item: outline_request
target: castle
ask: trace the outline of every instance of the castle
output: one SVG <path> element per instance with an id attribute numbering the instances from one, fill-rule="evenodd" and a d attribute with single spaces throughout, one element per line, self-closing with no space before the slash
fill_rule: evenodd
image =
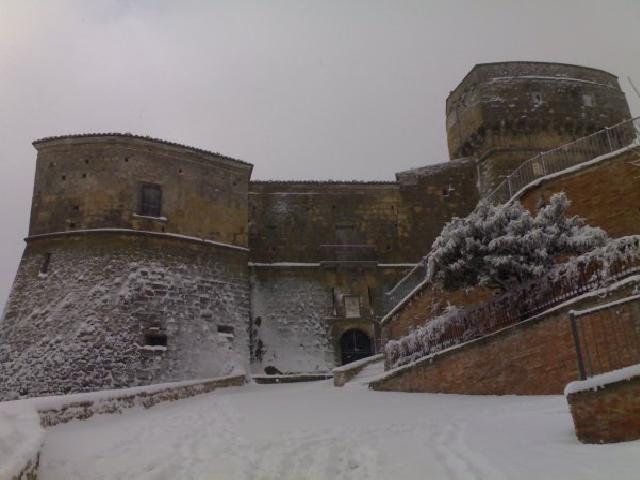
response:
<path id="1" fill-rule="evenodd" d="M 566 64 L 533 62 L 504 62 L 475 65 L 446 101 L 446 125 L 450 161 L 397 173 L 394 182 L 251 181 L 251 164 L 216 153 L 132 134 L 85 134 L 45 138 L 34 142 L 37 156 L 30 224 L 25 249 L 0 326 L 0 399 L 66 393 L 224 375 L 239 368 L 255 372 L 322 372 L 378 351 L 381 337 L 379 322 L 386 310 L 385 294 L 424 256 L 444 223 L 454 216 L 465 216 L 519 164 L 543 151 L 631 118 L 628 105 L 616 77 L 601 70 Z"/>

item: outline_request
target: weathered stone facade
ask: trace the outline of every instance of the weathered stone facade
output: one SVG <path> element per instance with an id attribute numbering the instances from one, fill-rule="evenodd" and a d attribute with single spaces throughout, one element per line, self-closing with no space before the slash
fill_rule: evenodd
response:
<path id="1" fill-rule="evenodd" d="M 476 66 L 447 100 L 447 127 L 451 161 L 396 173 L 395 181 L 377 182 L 251 181 L 251 164 L 203 150 L 130 134 L 88 134 L 42 139 L 33 143 L 38 151 L 29 233 L 26 249 L 0 327 L 0 396 L 35 395 L 81 391 L 224 374 L 230 369 L 249 366 L 258 373 L 267 368 L 282 372 L 324 370 L 377 349 L 382 335 L 378 322 L 385 310 L 383 296 L 427 251 L 447 220 L 468 214 L 500 172 L 541 151 L 630 116 L 616 78 L 602 71 L 561 64 L 509 62 Z"/>
<path id="2" fill-rule="evenodd" d="M 568 64 L 539 62 L 496 62 L 476 65 L 447 99 L 447 136 L 451 159 L 472 155 L 478 158 L 480 192 L 486 194 L 521 163 L 541 152 L 572 141 L 630 118 L 630 111 L 624 94 L 615 76 L 602 70 Z"/>
<path id="3" fill-rule="evenodd" d="M 248 364 L 248 342 L 245 321 L 249 314 L 249 282 L 246 273 L 247 252 L 171 239 L 104 232 L 100 234 L 63 236 L 30 243 L 25 251 L 3 321 L 0 348 L 0 377 L 4 394 L 11 397 L 61 394 L 196 378 L 207 378 L 225 375 Z M 153 344 L 152 338 L 166 338 L 165 345 Z M 47 273 L 42 273 L 42 264 L 49 257 Z"/>

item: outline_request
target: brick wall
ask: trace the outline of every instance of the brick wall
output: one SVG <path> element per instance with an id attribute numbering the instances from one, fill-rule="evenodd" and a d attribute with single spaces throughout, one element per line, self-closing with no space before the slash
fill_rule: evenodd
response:
<path id="1" fill-rule="evenodd" d="M 617 237 L 640 233 L 640 167 L 638 163 L 640 156 L 638 151 L 630 150 L 612 158 L 582 169 L 577 172 L 567 174 L 542 182 L 540 186 L 532 188 L 525 192 L 519 200 L 529 211 L 535 211 L 539 205 L 547 202 L 554 193 L 564 191 L 572 203 L 567 214 L 581 216 L 591 225 L 598 226 L 607 231 L 610 236 Z"/>
<path id="2" fill-rule="evenodd" d="M 448 292 L 433 284 L 426 284 L 423 289 L 418 292 L 384 323 L 382 329 L 382 336 L 385 341 L 399 338 L 408 334 L 413 327 L 424 325 L 431 318 L 441 313 L 447 305 L 466 306 L 479 303 L 489 298 L 492 294 L 489 290 L 478 287 L 470 290 L 459 290 L 452 292 Z"/>
<path id="3" fill-rule="evenodd" d="M 577 436 L 580 441 L 586 443 L 608 443 L 635 440 L 640 439 L 640 375 L 628 380 L 624 380 L 605 385 L 595 391 L 589 390 L 569 394 L 567 398 L 571 411 Z"/>
<path id="4" fill-rule="evenodd" d="M 490 335 L 433 355 L 392 371 L 383 379 L 372 384 L 374 390 L 444 393 L 497 395 L 508 394 L 530 395 L 539 394 L 561 394 L 567 383 L 578 378 L 577 358 L 568 315 L 568 309 L 587 308 L 628 296 L 634 287 L 635 282 L 630 282 L 606 294 L 602 292 L 583 296 L 549 313 L 507 328 Z M 608 344 L 611 349 L 616 347 Z"/>

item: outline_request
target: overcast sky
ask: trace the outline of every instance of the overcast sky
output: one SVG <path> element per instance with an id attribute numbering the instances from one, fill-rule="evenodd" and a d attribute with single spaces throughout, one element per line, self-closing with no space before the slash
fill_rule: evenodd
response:
<path id="1" fill-rule="evenodd" d="M 395 171 L 447 160 L 444 114 L 444 99 L 475 63 L 510 60 L 531 60 L 575 63 L 604 69 L 619 76 L 635 116 L 640 113 L 640 101 L 629 87 L 627 75 L 640 87 L 640 0 L 512 0 L 374 1 L 323 0 L 259 1 L 0 0 L 0 181 L 4 199 L 0 204 L 0 307 L 9 291 L 27 231 L 36 153 L 31 144 L 34 139 L 58 134 L 116 131 L 148 135 L 220 152 L 255 164 L 253 179 L 392 179 Z"/>

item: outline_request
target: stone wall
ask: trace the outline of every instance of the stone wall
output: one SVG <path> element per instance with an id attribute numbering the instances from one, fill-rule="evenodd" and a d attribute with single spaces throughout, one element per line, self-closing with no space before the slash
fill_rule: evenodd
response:
<path id="1" fill-rule="evenodd" d="M 172 233 L 209 239 L 241 246 L 247 246 L 247 194 L 252 165 L 213 153 L 147 138 L 112 134 L 74 136 L 40 140 L 33 144 L 38 149 L 29 235 L 75 230 L 102 228 L 121 228 Z M 161 187 L 161 213 L 156 219 L 138 215 L 140 187 L 147 184 Z"/>
<path id="2" fill-rule="evenodd" d="M 0 397 L 5 399 L 18 397 L 52 395 L 224 375 L 248 365 L 248 350 L 247 319 L 249 315 L 249 289 L 246 251 L 185 240 L 103 232 L 32 240 L 26 247 L 0 326 Z"/>
<path id="3" fill-rule="evenodd" d="M 426 357 L 406 366 L 392 370 L 382 379 L 373 383 L 374 390 L 442 393 L 494 395 L 515 394 L 521 395 L 562 394 L 565 384 L 578 378 L 578 370 L 575 346 L 568 317 L 568 310 L 578 308 L 589 308 L 615 299 L 627 297 L 639 285 L 636 277 L 633 281 L 624 282 L 612 290 L 597 291 L 583 295 L 532 319 L 516 324 L 484 337 L 461 344 Z M 601 354 L 606 355 L 608 347 L 615 351 L 615 344 L 601 345 Z"/>
<path id="4" fill-rule="evenodd" d="M 447 130 L 450 158 L 474 155 L 480 160 L 480 190 L 484 193 L 491 191 L 501 180 L 521 163 L 543 151 L 556 147 L 630 118 L 630 113 L 626 99 L 615 76 L 601 70 L 573 65 L 543 62 L 499 62 L 476 65 L 447 99 Z"/>
<path id="5" fill-rule="evenodd" d="M 640 205 L 640 150 L 631 149 L 614 156 L 607 156 L 605 160 L 585 166 L 540 182 L 527 189 L 519 199 L 524 206 L 531 211 L 535 211 L 541 205 L 546 204 L 554 193 L 565 192 L 572 203 L 567 214 L 582 216 L 588 224 L 603 228 L 610 236 L 615 237 L 638 234 L 640 230 L 640 213 L 638 209 Z"/>
<path id="6" fill-rule="evenodd" d="M 349 329 L 359 329 L 372 340 L 371 348 L 373 352 L 379 343 L 379 332 L 375 329 L 376 312 L 380 310 L 383 295 L 403 274 L 404 268 L 357 265 L 337 265 L 254 264 L 251 268 L 251 320 L 252 340 L 252 372 L 261 373 L 268 367 L 273 367 L 282 372 L 328 371 L 341 362 L 340 338 Z M 345 309 L 345 297 L 355 297 L 359 305 L 358 315 L 350 315 Z"/>
<path id="7" fill-rule="evenodd" d="M 409 299 L 408 299 L 391 314 L 382 320 L 382 337 L 384 342 L 405 336 L 414 328 L 425 324 L 434 317 L 442 313 L 447 306 L 465 307 L 479 303 L 491 297 L 492 291 L 478 287 L 467 290 L 462 289 L 452 292 L 445 291 L 437 285 L 432 283 L 427 283 Z"/>

